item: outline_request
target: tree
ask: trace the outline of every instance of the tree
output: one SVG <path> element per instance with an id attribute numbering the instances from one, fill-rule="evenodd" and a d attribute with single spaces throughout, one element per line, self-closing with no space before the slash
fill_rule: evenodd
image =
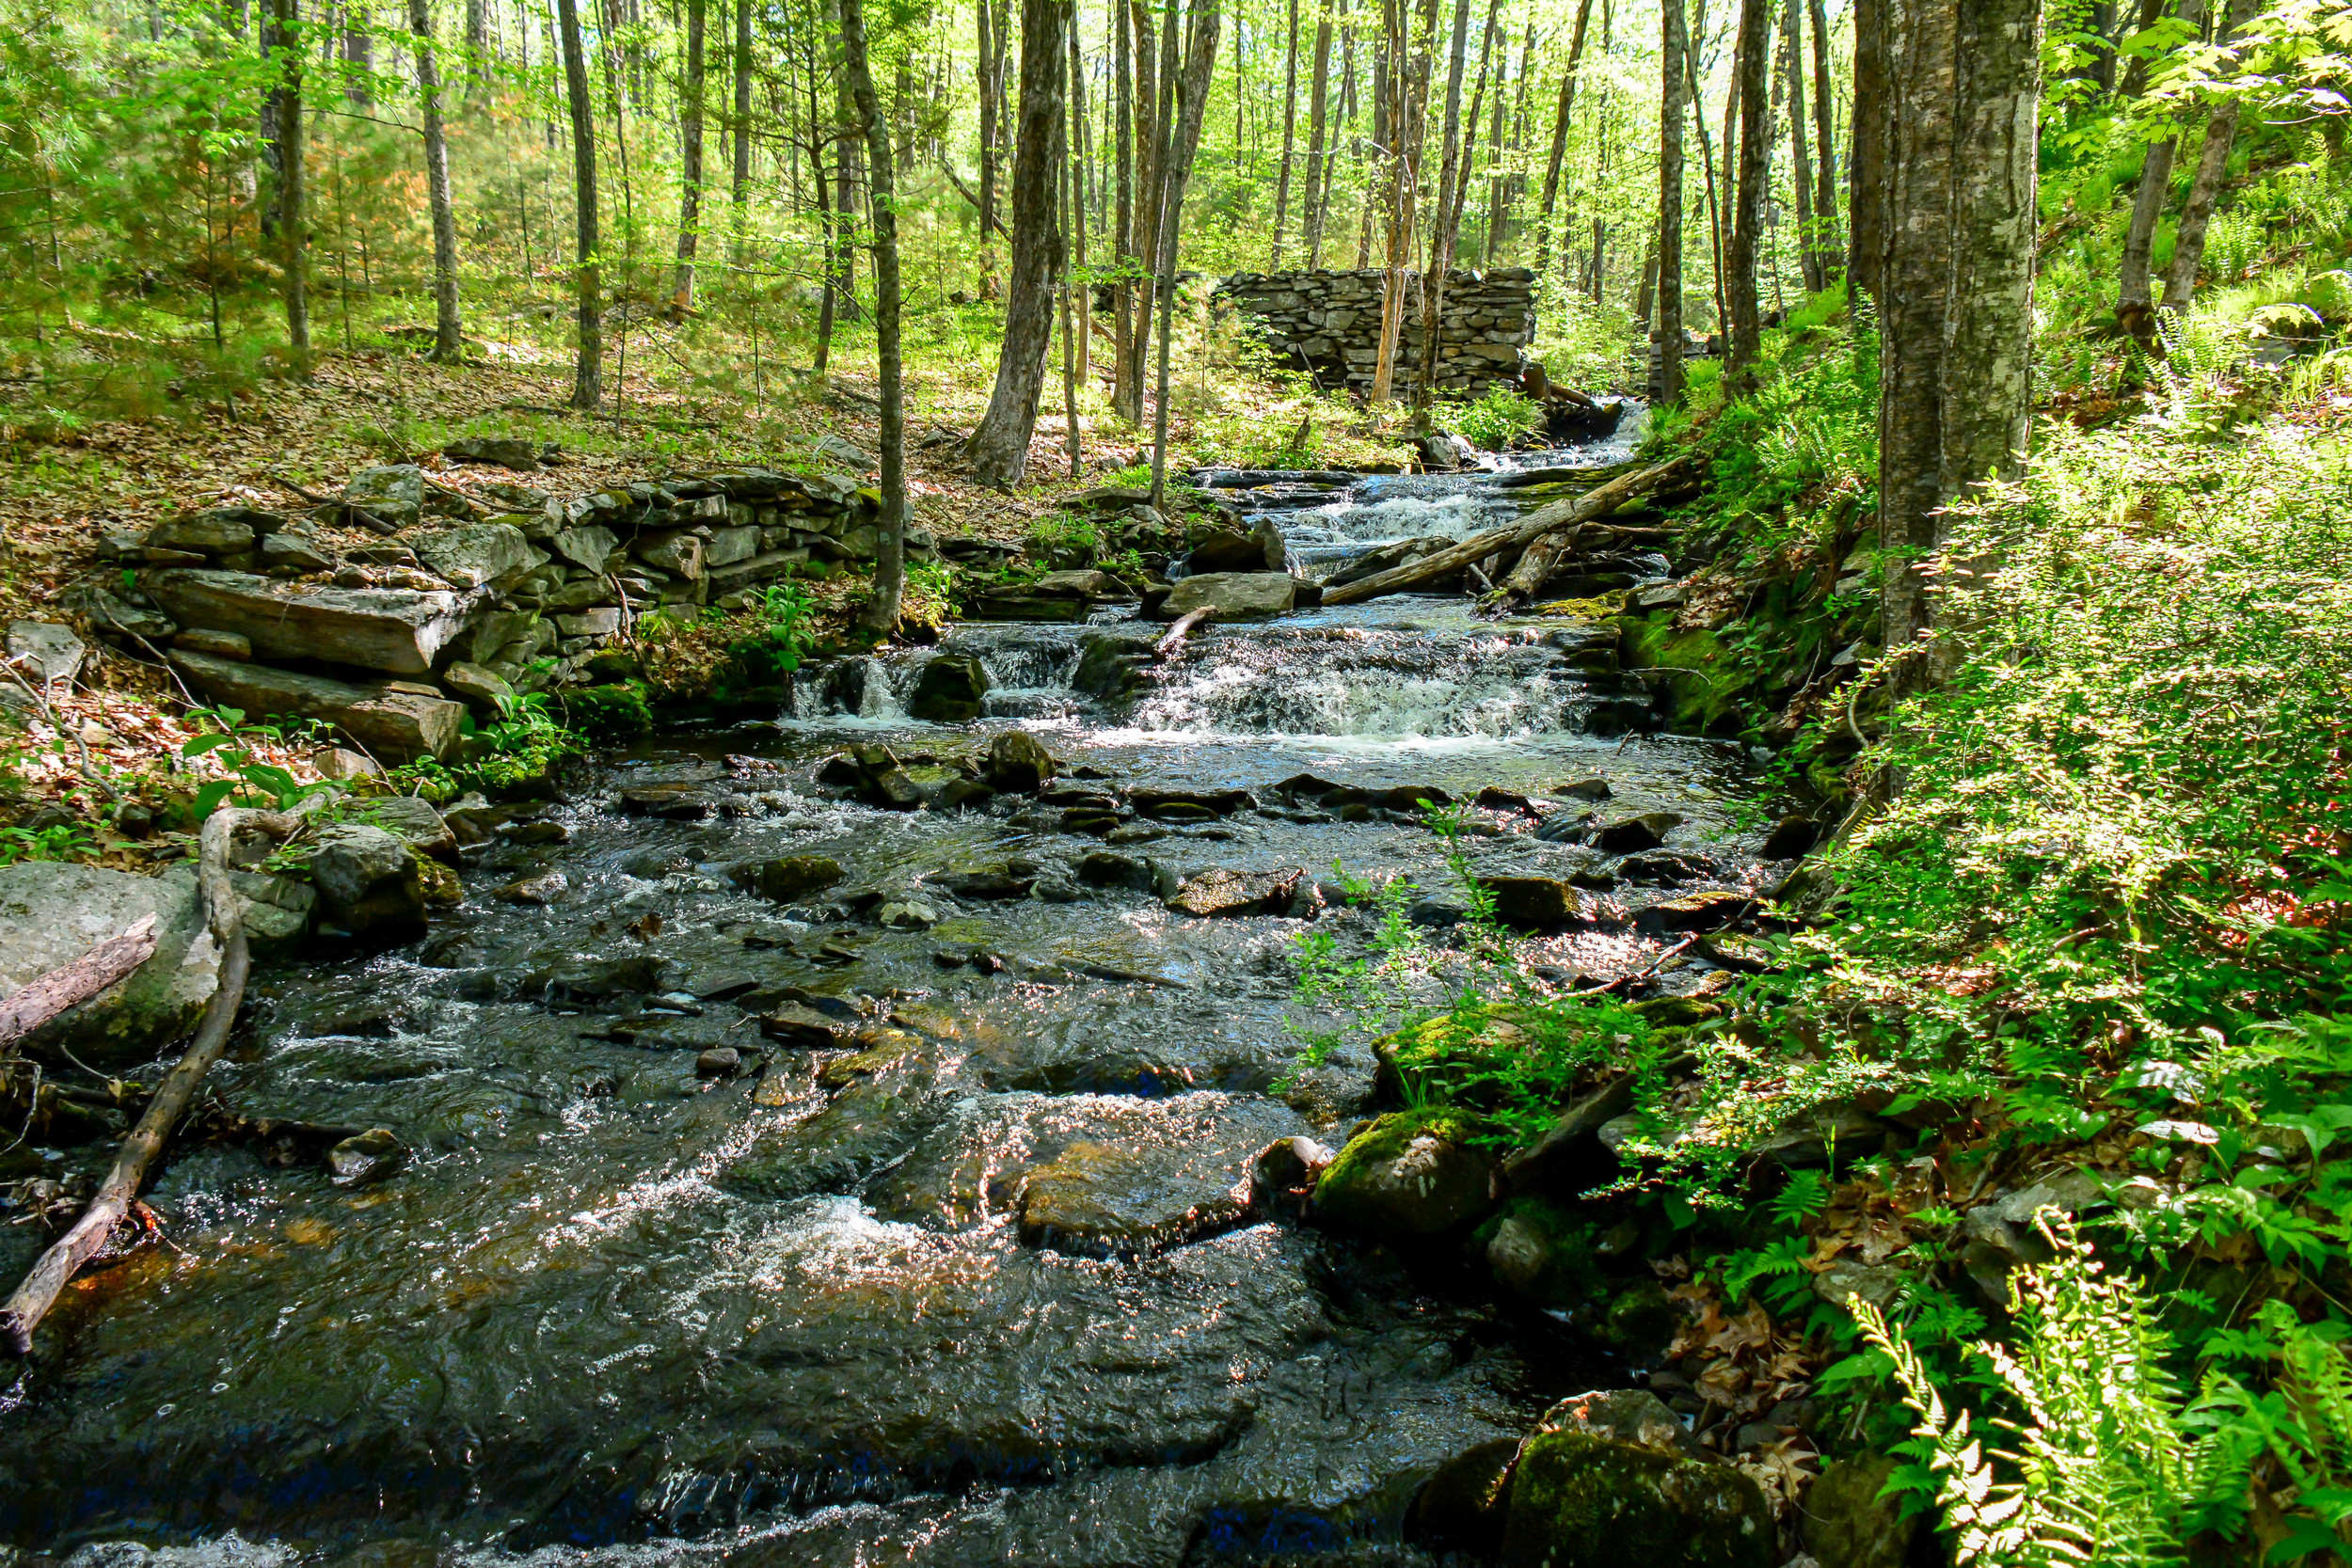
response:
<path id="1" fill-rule="evenodd" d="M 1214 0 L 1194 0 L 1181 65 L 1174 51 L 1180 0 L 1168 0 L 1164 33 L 1163 80 L 1172 97 L 1161 118 L 1168 134 L 1162 142 L 1158 294 L 1161 298 L 1158 327 L 1152 505 L 1165 509 L 1170 349 L 1182 202 L 1203 127 L 1220 19 Z"/>
<path id="2" fill-rule="evenodd" d="M 751 156 L 751 0 L 734 0 L 734 54 L 730 63 L 733 74 L 731 199 L 732 222 L 731 258 L 739 265 L 746 223 L 746 205 Z"/>
<path id="3" fill-rule="evenodd" d="M 2147 144 L 2135 201 L 2119 266 L 2116 321 L 2121 329 L 2143 344 L 2153 342 L 2155 329 L 2151 276 L 2155 233 L 2169 194 L 2172 168 L 2178 145 L 2177 136 L 2167 135 Z M 2177 13 L 2181 22 L 2193 29 L 2202 21 L 2201 0 L 2181 0 Z"/>
<path id="4" fill-rule="evenodd" d="M 869 162 L 879 371 L 881 499 L 878 548 L 870 595 L 862 612 L 862 625 L 879 636 L 889 636 L 897 626 L 902 607 L 907 505 L 904 467 L 903 381 L 900 337 L 901 289 L 897 231 L 894 161 L 888 127 L 872 83 L 861 0 L 840 0 L 844 67 L 855 113 L 862 127 Z"/>
<path id="5" fill-rule="evenodd" d="M 1882 143 L 1886 112 L 1887 78 L 1883 37 L 1889 0 L 1853 0 L 1853 84 L 1848 171 L 1850 239 L 1847 273 L 1851 290 L 1878 296 L 1884 239 L 1879 229 L 1884 206 L 1884 154 Z"/>
<path id="6" fill-rule="evenodd" d="M 415 40 L 415 63 L 421 110 L 422 131 L 434 249 L 434 289 L 437 321 L 433 358 L 441 363 L 456 363 L 462 358 L 463 341 L 459 312 L 455 223 L 451 192 L 448 150 L 434 47 L 430 0 L 409 0 L 409 22 Z"/>
<path id="7" fill-rule="evenodd" d="M 1898 658 L 1897 688 L 1915 688 L 1935 675 L 1926 659 L 1907 657 L 1940 614 L 1930 595 L 1931 583 L 1964 589 L 1970 568 L 1937 562 L 1948 536 L 1946 506 L 2023 472 L 2031 402 L 2029 376 L 2040 59 L 2040 0 L 1896 0 L 1884 11 L 1885 95 L 1877 135 L 1884 161 L 1881 211 L 1871 220 L 1882 249 L 1875 265 L 1880 319 L 1880 531 L 1887 563 L 1883 608 L 1885 649 Z"/>
<path id="8" fill-rule="evenodd" d="M 601 321 L 594 112 L 576 0 L 556 0 L 571 131 L 576 200 L 578 352 L 571 406 L 593 410 L 601 404 Z"/>
<path id="9" fill-rule="evenodd" d="M 1824 285 L 1834 260 L 1841 255 L 1837 219 L 1835 125 L 1835 99 L 1832 87 L 1829 26 L 1823 0 L 1806 0 L 1812 24 L 1812 53 L 1815 97 L 1816 153 L 1814 214 L 1818 230 L 1817 253 Z"/>
<path id="10" fill-rule="evenodd" d="M 1296 111 L 1299 19 L 1297 0 L 1288 0 L 1288 17 L 1284 92 L 1283 146 L 1277 189 L 1270 271 L 1280 272 L 1283 236 L 1288 212 L 1293 168 Z M 1236 29 L 1237 43 L 1241 30 Z"/>
<path id="11" fill-rule="evenodd" d="M 1729 276 L 1724 286 L 1729 311 L 1726 370 L 1734 387 L 1751 385 L 1761 341 L 1757 266 L 1767 190 L 1772 117 L 1769 98 L 1771 0 L 1742 0 L 1735 55 L 1735 77 L 1740 111 L 1737 148 L 1737 172 L 1730 195 L 1733 212 L 1725 262 Z"/>
<path id="12" fill-rule="evenodd" d="M 1422 280 L 1422 317 L 1421 372 L 1414 394 L 1415 427 L 1426 434 L 1429 409 L 1434 396 L 1446 275 L 1451 263 L 1455 225 L 1452 196 L 1462 160 L 1461 131 L 1461 92 L 1470 12 L 1470 0 L 1455 0 L 1450 44 L 1441 160 L 1425 268 Z"/>
<path id="13" fill-rule="evenodd" d="M 2174 251 L 2167 276 L 2162 306 L 2176 312 L 2185 310 L 2193 294 L 2212 214 L 2225 178 L 2239 119 L 2238 99 L 2225 95 L 2213 109 L 2176 232 Z M 2253 14 L 2252 0 L 2231 0 L 2217 41 L 2226 44 L 2246 26 Z"/>
<path id="14" fill-rule="evenodd" d="M 1307 162 L 1303 224 L 1308 253 L 1307 266 L 1311 271 L 1320 265 L 1330 158 L 1327 150 L 1327 119 L 1328 105 L 1328 73 L 1332 38 L 1332 16 L 1328 0 L 1318 0 L 1310 90 L 1310 137 Z"/>
<path id="15" fill-rule="evenodd" d="M 311 373 L 311 351 L 307 293 L 307 222 L 305 211 L 305 141 L 302 94 L 304 53 L 297 0 L 270 0 L 278 49 L 279 85 L 276 93 L 276 131 L 279 150 L 278 233 L 282 247 L 283 293 L 291 369 L 296 379 L 308 382 Z"/>
<path id="16" fill-rule="evenodd" d="M 1818 292 L 1825 285 L 1818 223 L 1815 214 L 1812 168 L 1805 107 L 1803 0 L 1787 0 L 1783 31 L 1783 71 L 1788 91 L 1792 174 L 1791 183 L 1796 212 L 1800 268 L 1807 292 Z"/>
<path id="17" fill-rule="evenodd" d="M 673 309 L 681 313 L 692 308 L 694 301 L 704 167 L 705 50 L 707 0 L 687 0 L 687 31 L 685 67 L 679 107 L 681 163 L 675 279 L 673 291 Z"/>
<path id="18" fill-rule="evenodd" d="M 1055 159 L 1064 104 L 1064 30 L 1070 15 L 1070 0 L 1023 0 L 1020 104 L 1012 183 L 1012 242 L 1004 331 L 993 390 L 986 412 L 962 450 L 971 472 L 980 483 L 1009 488 L 1023 478 L 1043 389 L 1044 357 L 1051 337 L 1055 276 L 1062 266 L 1062 237 L 1057 218 Z"/>
<path id="19" fill-rule="evenodd" d="M 1684 386 L 1683 352 L 1684 344 L 1682 284 L 1683 200 L 1682 94 L 1686 75 L 1683 0 L 1661 0 L 1661 86 L 1659 224 L 1656 281 L 1658 369 L 1651 389 L 1658 402 L 1669 405 L 1680 403 Z"/>
<path id="20" fill-rule="evenodd" d="M 1549 155 L 1539 212 L 1534 270 L 1539 279 L 1547 276 L 1555 205 L 1559 193 L 1566 142 L 1574 101 L 1577 79 L 1592 0 L 1580 0 L 1566 64 L 1559 94 Z"/>

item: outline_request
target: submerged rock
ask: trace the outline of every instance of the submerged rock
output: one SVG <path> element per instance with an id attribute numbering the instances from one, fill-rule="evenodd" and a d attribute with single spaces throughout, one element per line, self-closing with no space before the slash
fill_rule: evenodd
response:
<path id="1" fill-rule="evenodd" d="M 1670 812 L 1656 812 L 1621 818 L 1599 826 L 1594 832 L 1593 844 L 1605 854 L 1621 854 L 1658 848 L 1663 845 L 1667 833 L 1685 820 L 1680 815 Z"/>
<path id="2" fill-rule="evenodd" d="M 408 1152 L 389 1129 L 376 1128 L 343 1140 L 328 1150 L 327 1159 L 333 1183 L 342 1188 L 382 1180 L 405 1165 Z"/>
<path id="3" fill-rule="evenodd" d="M 728 874 L 738 885 L 777 903 L 791 903 L 843 881 L 845 873 L 839 863 L 828 856 L 796 855 L 738 864 Z"/>
<path id="4" fill-rule="evenodd" d="M 987 782 L 994 790 L 1020 793 L 1035 793 L 1055 777 L 1060 765 L 1040 741 L 1026 731 L 1014 731 L 996 736 L 990 745 L 986 765 Z"/>
<path id="5" fill-rule="evenodd" d="M 1216 870 L 1184 880 L 1166 902 L 1170 911 L 1200 917 L 1286 913 L 1306 879 L 1306 872 L 1295 867 L 1275 872 L 1248 873 L 1226 869 Z"/>
<path id="6" fill-rule="evenodd" d="M 1027 1175 L 1021 1191 L 1018 1234 L 1025 1244 L 1091 1256 L 1134 1256 L 1159 1250 L 1247 1223 L 1249 1215 L 1248 1187 L 1232 1180 L 1230 1168 L 1203 1173 L 1182 1168 L 1186 1162 L 1171 1162 L 1165 1151 L 1145 1151 L 1100 1143 L 1079 1141 Z"/>

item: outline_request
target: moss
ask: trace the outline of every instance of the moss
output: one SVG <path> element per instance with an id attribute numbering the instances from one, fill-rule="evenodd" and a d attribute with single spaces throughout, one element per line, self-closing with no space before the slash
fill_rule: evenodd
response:
<path id="1" fill-rule="evenodd" d="M 1619 1294 L 1610 1305 L 1600 1327 L 1600 1337 L 1634 1365 L 1655 1365 L 1672 1343 L 1678 1324 L 1676 1308 L 1661 1285 L 1653 1279 L 1638 1282 Z"/>
<path id="2" fill-rule="evenodd" d="M 1456 1069 L 1466 1066 L 1483 1066 L 1524 1052 L 1542 1023 L 1534 1009 L 1509 1003 L 1481 1006 L 1465 1013 L 1445 1013 L 1413 1023 L 1375 1040 L 1375 1091 L 1391 1101 L 1406 1099 L 1407 1087 L 1435 1070 L 1457 1077 Z"/>
<path id="3" fill-rule="evenodd" d="M 650 733 L 654 721 L 644 685 L 634 680 L 564 691 L 558 700 L 564 723 L 595 741 L 625 741 Z"/>
<path id="4" fill-rule="evenodd" d="M 1488 1201 L 1490 1164 L 1470 1150 L 1492 1137 L 1493 1125 L 1474 1112 L 1453 1106 L 1433 1106 L 1393 1112 L 1381 1117 L 1351 1139 L 1319 1179 L 1314 1191 L 1314 1209 L 1330 1222 L 1377 1240 L 1396 1240 L 1406 1234 L 1429 1236 L 1467 1227 L 1484 1216 Z M 1416 1140 L 1426 1136 L 1442 1146 L 1436 1159 L 1420 1161 L 1407 1180 L 1399 1181 L 1391 1167 Z"/>
<path id="5" fill-rule="evenodd" d="M 1664 715 L 1669 729 L 1681 733 L 1707 735 L 1738 733 L 1745 724 L 1744 703 L 1756 680 L 1715 632 L 1697 628 L 1676 631 L 1671 612 L 1661 611 L 1644 617 L 1621 617 L 1623 659 L 1627 669 L 1665 671 Z"/>
<path id="6" fill-rule="evenodd" d="M 1660 1030 L 1692 1027 L 1720 1016 L 1723 1010 L 1720 1004 L 1692 997 L 1671 995 L 1653 998 L 1631 1005 L 1629 1010 L 1645 1019 Z"/>
<path id="7" fill-rule="evenodd" d="M 1502 1555 L 1503 1562 L 1564 1568 L 1769 1568 L 1777 1560 L 1776 1533 L 1769 1509 L 1754 1482 L 1731 1467 L 1570 1431 L 1539 1434 L 1523 1445 L 1512 1482 Z"/>

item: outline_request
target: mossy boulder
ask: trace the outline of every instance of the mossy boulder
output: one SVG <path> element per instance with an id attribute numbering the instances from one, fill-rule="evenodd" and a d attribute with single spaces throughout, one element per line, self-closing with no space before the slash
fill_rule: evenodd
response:
<path id="1" fill-rule="evenodd" d="M 961 723 L 981 717 L 990 685 L 989 675 L 978 658 L 961 655 L 941 655 L 923 665 L 905 707 L 909 717 L 921 721 L 948 723 Z"/>
<path id="2" fill-rule="evenodd" d="M 1518 1295 L 1543 1307 L 1566 1308 L 1590 1299 L 1603 1288 L 1589 1227 L 1560 1206 L 1541 1196 L 1523 1196 L 1514 1199 L 1494 1223 L 1483 1252 L 1499 1283 Z"/>
<path id="3" fill-rule="evenodd" d="M 644 686 L 631 680 L 566 690 L 560 699 L 564 723 L 593 740 L 608 742 L 626 741 L 649 733 L 653 727 L 653 717 Z"/>
<path id="4" fill-rule="evenodd" d="M 1472 1225 L 1488 1211 L 1492 1159 L 1478 1147 L 1490 1126 L 1477 1114 L 1450 1106 L 1399 1111 L 1382 1117 L 1350 1141 L 1315 1184 L 1314 1210 L 1321 1223 L 1375 1241 L 1436 1236 Z"/>
<path id="5" fill-rule="evenodd" d="M 1512 1481 L 1501 1553 L 1503 1563 L 1553 1568 L 1770 1568 L 1778 1559 L 1772 1512 L 1755 1482 L 1732 1467 L 1573 1431 L 1557 1431 L 1532 1437 L 1522 1448 Z"/>
<path id="6" fill-rule="evenodd" d="M 1543 1022 L 1536 1008 L 1508 1003 L 1486 1005 L 1461 1012 L 1444 1013 L 1408 1025 L 1375 1040 L 1375 1090 L 1391 1102 L 1405 1098 L 1407 1086 L 1435 1075 L 1454 1079 L 1466 1068 L 1472 1069 L 1527 1052 Z"/>
<path id="7" fill-rule="evenodd" d="M 1407 1515 L 1407 1535 L 1438 1547 L 1490 1557 L 1500 1545 L 1506 1517 L 1511 1478 L 1520 1445 L 1516 1438 L 1502 1438 L 1481 1443 L 1445 1462 L 1422 1488 Z"/>
<path id="8" fill-rule="evenodd" d="M 1672 612 L 1656 612 L 1644 617 L 1621 617 L 1622 660 L 1626 669 L 1658 672 L 1661 711 L 1668 728 L 1678 733 L 1704 735 L 1736 735 L 1743 726 L 1742 704 L 1756 676 L 1741 665 L 1717 633 L 1700 628 L 1675 630 Z"/>
<path id="9" fill-rule="evenodd" d="M 1907 1560 L 1920 1516 L 1904 1514 L 1900 1499 L 1881 1497 L 1899 1465 L 1896 1457 L 1881 1454 L 1857 1454 L 1833 1462 L 1804 1496 L 1802 1511 L 1802 1537 L 1805 1548 L 1823 1568 L 1900 1568 Z"/>

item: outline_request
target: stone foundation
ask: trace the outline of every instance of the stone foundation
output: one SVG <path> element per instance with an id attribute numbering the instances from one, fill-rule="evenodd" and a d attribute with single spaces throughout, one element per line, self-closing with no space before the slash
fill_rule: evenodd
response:
<path id="1" fill-rule="evenodd" d="M 1378 269 L 1232 275 L 1214 290 L 1213 301 L 1237 310 L 1257 325 L 1285 369 L 1309 371 L 1324 388 L 1365 389 L 1373 382 L 1386 273 Z M 1498 383 L 1517 384 L 1525 349 L 1534 336 L 1534 274 L 1523 267 L 1484 273 L 1457 270 L 1449 274 L 1443 300 L 1437 387 L 1444 394 L 1477 398 Z M 1422 325 L 1421 275 L 1407 272 L 1406 319 L 1395 356 L 1394 385 L 1400 392 L 1418 384 Z"/>

